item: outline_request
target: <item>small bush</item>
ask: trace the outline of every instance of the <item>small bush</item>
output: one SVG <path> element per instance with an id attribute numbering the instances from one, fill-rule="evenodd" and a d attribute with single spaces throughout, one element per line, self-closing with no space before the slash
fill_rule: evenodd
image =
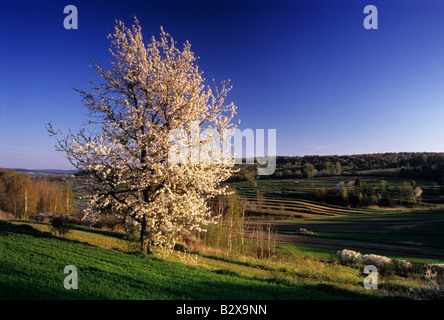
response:
<path id="1" fill-rule="evenodd" d="M 359 263 L 361 259 L 361 253 L 346 249 L 342 249 L 344 250 L 337 251 L 336 254 L 338 257 L 341 263 L 347 264 L 348 263 Z"/>
<path id="2" fill-rule="evenodd" d="M 408 262 L 410 261 L 402 260 L 393 260 L 392 265 L 394 271 L 398 274 L 405 275 L 409 273 L 412 269 L 412 263 Z"/>
<path id="3" fill-rule="evenodd" d="M 390 265 L 392 261 L 391 259 L 386 257 L 373 254 L 368 254 L 361 256 L 361 263 L 369 265 L 373 265 L 377 267 L 379 269 L 384 269 L 390 266 Z"/>
<path id="4" fill-rule="evenodd" d="M 174 250 L 187 253 L 191 252 L 191 250 L 185 245 L 180 243 L 176 243 L 174 247 Z"/>
<path id="5" fill-rule="evenodd" d="M 67 234 L 70 230 L 71 228 L 71 224 L 70 219 L 66 216 L 62 214 L 60 214 L 53 216 L 50 220 L 50 228 L 53 233 L 59 236 L 63 236 Z"/>
<path id="6" fill-rule="evenodd" d="M 380 269 L 385 269 L 391 265 L 392 261 L 391 259 L 386 257 L 373 254 L 368 254 L 362 255 L 361 253 L 346 249 L 341 250 L 336 252 L 336 253 L 341 263 L 346 264 L 358 264 L 373 265 Z"/>
<path id="7" fill-rule="evenodd" d="M 305 228 L 299 228 L 298 232 L 297 230 L 298 234 L 305 235 L 313 235 L 311 236 L 318 235 L 312 231 L 309 230 Z"/>
<path id="8" fill-rule="evenodd" d="M 425 264 L 420 268 L 419 273 L 423 275 L 426 279 L 431 280 L 436 278 L 441 277 L 444 275 L 444 264 Z"/>

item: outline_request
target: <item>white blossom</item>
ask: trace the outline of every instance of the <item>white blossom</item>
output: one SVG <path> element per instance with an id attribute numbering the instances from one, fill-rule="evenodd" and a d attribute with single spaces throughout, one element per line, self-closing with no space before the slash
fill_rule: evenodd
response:
<path id="1" fill-rule="evenodd" d="M 344 250 L 337 251 L 336 254 L 339 258 L 341 262 L 346 263 L 353 263 L 360 264 L 373 265 L 377 267 L 382 269 L 390 265 L 392 261 L 391 259 L 383 256 L 372 254 L 367 254 L 363 255 L 358 252 L 346 249 L 342 249 Z"/>
<path id="2" fill-rule="evenodd" d="M 392 265 L 395 271 L 407 272 L 411 270 L 412 268 L 412 263 L 408 262 L 410 261 L 402 260 L 393 260 L 392 263 Z"/>
<path id="3" fill-rule="evenodd" d="M 361 253 L 346 249 L 342 249 L 344 250 L 337 251 L 336 254 L 339 258 L 341 262 L 346 263 L 359 263 L 361 259 Z"/>
<path id="4" fill-rule="evenodd" d="M 392 260 L 390 258 L 383 256 L 372 254 L 361 255 L 360 263 L 368 265 L 373 265 L 377 267 L 378 268 L 383 269 L 387 267 L 391 264 Z"/>

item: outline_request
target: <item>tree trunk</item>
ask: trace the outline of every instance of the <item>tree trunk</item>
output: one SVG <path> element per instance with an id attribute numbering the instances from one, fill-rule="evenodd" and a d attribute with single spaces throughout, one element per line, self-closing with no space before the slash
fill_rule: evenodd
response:
<path id="1" fill-rule="evenodd" d="M 147 235 L 147 224 L 146 217 L 144 214 L 141 222 L 140 239 L 141 251 L 151 255 L 153 253 L 151 249 L 150 240 Z"/>
<path id="2" fill-rule="evenodd" d="M 28 192 L 27 189 L 24 193 L 24 213 L 25 219 L 27 219 L 28 213 Z"/>

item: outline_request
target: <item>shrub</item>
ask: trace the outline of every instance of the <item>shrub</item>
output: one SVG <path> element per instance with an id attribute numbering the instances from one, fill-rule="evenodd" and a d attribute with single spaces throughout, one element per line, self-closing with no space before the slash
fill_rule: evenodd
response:
<path id="1" fill-rule="evenodd" d="M 346 249 L 344 249 L 337 252 L 336 254 L 342 263 L 354 263 L 359 264 L 374 265 L 379 269 L 383 269 L 387 267 L 391 264 L 392 260 L 386 257 L 373 254 L 360 255 L 361 253 Z"/>
<path id="2" fill-rule="evenodd" d="M 429 278 L 432 274 L 435 277 L 444 275 L 444 264 L 424 264 L 420 271 L 426 278 Z"/>
<path id="3" fill-rule="evenodd" d="M 424 271 L 424 278 L 428 280 L 433 281 L 438 277 L 438 273 L 432 269 L 430 268 L 426 268 Z"/>
<path id="4" fill-rule="evenodd" d="M 397 273 L 401 273 L 404 274 L 410 272 L 412 269 L 412 264 L 409 262 L 405 260 L 394 260 L 392 263 L 393 270 Z"/>
<path id="5" fill-rule="evenodd" d="M 297 230 L 298 234 L 307 235 L 317 235 L 312 231 L 307 230 L 309 229 L 303 228 L 299 228 L 298 232 Z"/>
<path id="6" fill-rule="evenodd" d="M 342 263 L 359 263 L 361 258 L 361 253 L 346 249 L 342 249 L 344 250 L 337 251 L 337 253 L 336 254 L 341 262 Z"/>
<path id="7" fill-rule="evenodd" d="M 180 243 L 176 243 L 174 247 L 174 250 L 187 253 L 192 251 L 185 245 Z"/>
<path id="8" fill-rule="evenodd" d="M 62 214 L 60 214 L 53 216 L 50 220 L 50 228 L 53 233 L 59 235 L 57 236 L 62 236 L 68 233 L 71 228 L 71 224 L 70 219 L 66 216 Z"/>
<path id="9" fill-rule="evenodd" d="M 377 267 L 379 269 L 384 269 L 391 265 L 392 260 L 391 259 L 386 257 L 373 254 L 368 254 L 361 256 L 361 261 L 359 262 L 368 265 L 373 265 Z"/>

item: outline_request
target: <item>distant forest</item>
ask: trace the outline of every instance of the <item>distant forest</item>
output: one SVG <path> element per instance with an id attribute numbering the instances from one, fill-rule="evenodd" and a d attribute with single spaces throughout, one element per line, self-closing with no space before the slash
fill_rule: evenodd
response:
<path id="1" fill-rule="evenodd" d="M 318 176 L 351 175 L 357 175 L 361 174 L 372 175 L 397 176 L 414 179 L 428 179 L 440 182 L 444 182 L 444 153 L 406 152 L 399 153 L 383 153 L 351 155 L 335 155 L 321 156 L 317 155 L 297 156 L 278 156 L 276 159 L 276 170 L 274 174 L 270 176 L 261 176 L 255 177 L 258 164 L 245 164 L 239 165 L 240 171 L 231 177 L 229 181 L 241 181 L 250 180 L 254 178 L 263 179 L 290 178 L 308 178 Z"/>
<path id="2" fill-rule="evenodd" d="M 47 176 L 33 177 L 29 174 L 10 169 L 10 170 L 0 168 L 0 210 L 11 214 L 16 217 L 24 219 L 30 218 L 40 213 L 58 213 L 71 214 L 75 212 L 73 192 L 71 184 L 67 182 L 65 176 L 55 176 L 49 175 Z"/>

